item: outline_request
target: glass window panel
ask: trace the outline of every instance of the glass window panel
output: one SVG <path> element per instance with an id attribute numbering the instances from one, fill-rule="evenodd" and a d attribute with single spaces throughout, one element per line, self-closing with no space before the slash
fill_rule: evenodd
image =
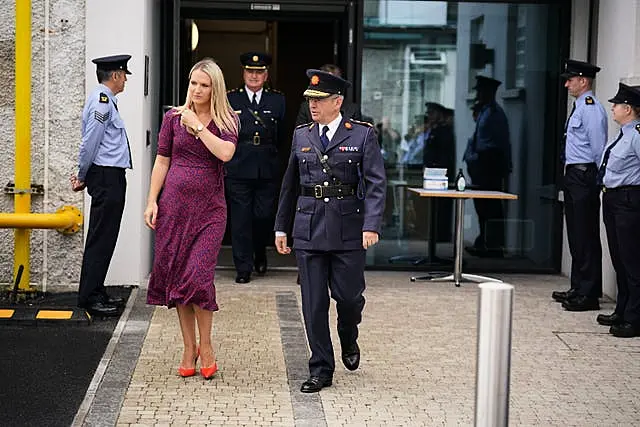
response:
<path id="1" fill-rule="evenodd" d="M 466 270 L 551 270 L 557 265 L 558 243 L 554 230 L 561 230 L 559 207 L 555 199 L 556 188 L 547 184 L 554 181 L 558 106 L 562 95 L 558 81 L 548 77 L 556 76 L 567 41 L 560 40 L 563 10 L 559 4 L 468 2 L 377 0 L 364 0 L 364 45 L 362 53 L 361 105 L 363 113 L 375 122 L 388 176 L 387 202 L 382 239 L 368 254 L 368 263 L 382 267 L 393 266 L 427 268 L 425 257 L 432 261 L 446 260 L 438 269 L 450 270 L 453 250 L 454 210 L 451 200 L 419 198 L 407 189 L 422 186 L 424 165 L 445 168 L 450 182 L 461 168 L 472 188 L 500 189 L 518 194 L 518 201 L 480 203 L 466 202 L 463 221 L 465 246 L 473 247 L 464 256 Z M 481 107 L 479 123 L 472 109 L 479 94 L 474 88 L 478 74 L 501 81 L 494 99 Z M 505 160 L 484 162 L 481 170 L 469 174 L 469 161 L 465 161 L 465 151 L 486 143 L 482 149 Z M 488 125 L 484 117 L 490 109 L 503 111 L 505 120 Z M 491 134 L 509 135 L 505 144 L 491 138 Z"/>

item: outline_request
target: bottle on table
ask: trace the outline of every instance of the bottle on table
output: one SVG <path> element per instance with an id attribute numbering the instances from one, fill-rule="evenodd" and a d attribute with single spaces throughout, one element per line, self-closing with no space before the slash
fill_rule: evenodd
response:
<path id="1" fill-rule="evenodd" d="M 455 180 L 455 187 L 457 191 L 464 191 L 466 186 L 466 182 L 462 169 L 460 168 Z"/>

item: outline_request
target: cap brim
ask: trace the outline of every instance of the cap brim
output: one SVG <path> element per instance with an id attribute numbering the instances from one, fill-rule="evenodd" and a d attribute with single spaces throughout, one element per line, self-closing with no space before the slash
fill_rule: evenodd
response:
<path id="1" fill-rule="evenodd" d="M 321 91 L 311 89 L 307 89 L 303 94 L 303 96 L 310 98 L 326 98 L 332 95 L 334 95 L 333 94 Z"/>
<path id="2" fill-rule="evenodd" d="M 125 74 L 129 75 L 133 74 L 128 70 L 124 70 L 125 72 Z"/>
<path id="3" fill-rule="evenodd" d="M 616 104 L 625 104 L 627 103 L 626 100 L 621 99 L 616 97 L 614 97 L 610 99 L 609 98 L 608 102 Z"/>
<path id="4" fill-rule="evenodd" d="M 579 75 L 575 73 L 563 73 L 559 75 L 561 76 L 559 77 L 566 79 L 577 76 Z"/>

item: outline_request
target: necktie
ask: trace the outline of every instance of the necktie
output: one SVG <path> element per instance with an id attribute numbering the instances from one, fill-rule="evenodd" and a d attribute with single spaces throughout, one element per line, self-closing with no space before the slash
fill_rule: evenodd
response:
<path id="1" fill-rule="evenodd" d="M 252 103 L 252 107 L 255 111 L 256 110 L 258 106 L 257 99 L 257 94 L 255 93 L 253 94 Z"/>
<path id="2" fill-rule="evenodd" d="M 576 107 L 575 100 L 570 114 L 565 123 L 563 136 L 562 138 L 561 149 L 560 158 L 563 168 L 566 161 L 566 146 L 567 130 L 569 121 L 572 115 L 575 111 Z"/>
<path id="3" fill-rule="evenodd" d="M 323 145 L 324 149 L 326 149 L 330 142 L 328 137 L 327 136 L 328 130 L 329 132 L 329 128 L 328 126 L 324 126 L 322 132 L 322 136 L 321 134 L 320 139 Z"/>
<path id="4" fill-rule="evenodd" d="M 130 145 L 127 133 L 126 134 L 126 129 L 124 129 L 125 135 L 127 141 L 127 145 L 130 163 L 130 168 L 133 169 L 131 152 L 130 147 Z M 116 110 L 117 111 L 118 111 L 118 107 L 116 103 L 114 101 L 114 106 Z"/>
<path id="5" fill-rule="evenodd" d="M 603 180 L 606 170 L 606 168 L 611 151 L 620 140 L 623 135 L 622 128 L 619 134 L 615 141 L 606 149 L 603 158 L 602 163 L 598 171 L 597 180 L 598 185 L 603 185 Z"/>

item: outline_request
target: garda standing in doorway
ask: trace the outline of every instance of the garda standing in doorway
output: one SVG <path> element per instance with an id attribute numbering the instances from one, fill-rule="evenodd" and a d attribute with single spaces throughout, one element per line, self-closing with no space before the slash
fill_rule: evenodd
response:
<path id="1" fill-rule="evenodd" d="M 631 337 L 640 336 L 640 264 L 637 257 L 640 252 L 640 86 L 632 87 L 620 83 L 618 93 L 608 101 L 613 103 L 612 112 L 613 118 L 621 127 L 619 134 L 607 145 L 602 158 L 598 176 L 600 182 L 603 186 L 603 214 L 607 235 L 608 244 L 613 266 L 616 272 L 617 290 L 616 310 L 610 315 L 598 315 L 597 322 L 610 327 L 610 333 L 618 337 Z"/>
<path id="2" fill-rule="evenodd" d="M 290 253 L 285 232 L 293 222 L 292 236 L 300 275 L 303 312 L 308 340 L 311 350 L 309 365 L 310 377 L 301 385 L 301 391 L 307 393 L 316 392 L 332 384 L 335 362 L 329 327 L 328 312 L 330 306 L 329 291 L 337 303 L 338 324 L 337 328 L 342 350 L 342 361 L 348 370 L 358 369 L 361 352 L 357 343 L 358 329 L 365 301 L 363 295 L 364 288 L 365 250 L 378 242 L 384 208 L 386 181 L 383 159 L 374 129 L 370 124 L 346 119 L 340 113 L 343 98 L 348 82 L 329 73 L 318 70 L 307 70 L 310 83 L 303 95 L 308 98 L 313 123 L 299 126 L 295 129 L 288 166 L 283 179 L 275 225 L 276 235 L 276 248 L 280 254 Z"/>
<path id="3" fill-rule="evenodd" d="M 561 158 L 564 169 L 564 202 L 569 249 L 572 257 L 570 290 L 565 292 L 553 292 L 552 297 L 570 311 L 599 310 L 598 299 L 602 292 L 602 252 L 600 238 L 600 189 L 597 183 L 598 164 L 602 155 L 607 136 L 607 118 L 603 107 L 595 97 L 592 90 L 593 79 L 600 68 L 581 61 L 567 60 L 564 73 L 560 75 L 566 79 L 565 86 L 568 90 L 570 96 L 575 97 L 572 111 L 566 123 Z"/>
<path id="4" fill-rule="evenodd" d="M 104 283 L 117 240 L 125 202 L 126 183 L 125 170 L 132 167 L 130 147 L 124 124 L 118 110 L 116 95 L 124 90 L 128 72 L 127 65 L 130 55 L 117 55 L 94 59 L 99 84 L 88 97 L 83 111 L 82 122 L 82 143 L 80 149 L 78 174 L 70 178 L 73 191 L 82 191 L 86 186 L 91 199 L 90 218 L 82 264 L 78 300 L 78 306 L 85 308 L 91 315 L 112 316 L 118 315 L 118 305 L 125 301 L 121 298 L 115 298 L 107 295 Z"/>
<path id="5" fill-rule="evenodd" d="M 283 135 L 282 123 L 285 112 L 285 98 L 281 93 L 264 87 L 268 77 L 267 67 L 271 64 L 271 57 L 264 53 L 248 52 L 239 57 L 243 67 L 244 86 L 230 91 L 227 95 L 231 105 L 240 118 L 240 130 L 236 152 L 232 160 L 225 165 L 226 173 L 225 184 L 229 209 L 229 220 L 231 225 L 233 258 L 237 273 L 236 283 L 249 283 L 254 267 L 258 274 L 264 274 L 267 269 L 266 246 L 270 240 L 278 188 L 278 151 Z"/>

